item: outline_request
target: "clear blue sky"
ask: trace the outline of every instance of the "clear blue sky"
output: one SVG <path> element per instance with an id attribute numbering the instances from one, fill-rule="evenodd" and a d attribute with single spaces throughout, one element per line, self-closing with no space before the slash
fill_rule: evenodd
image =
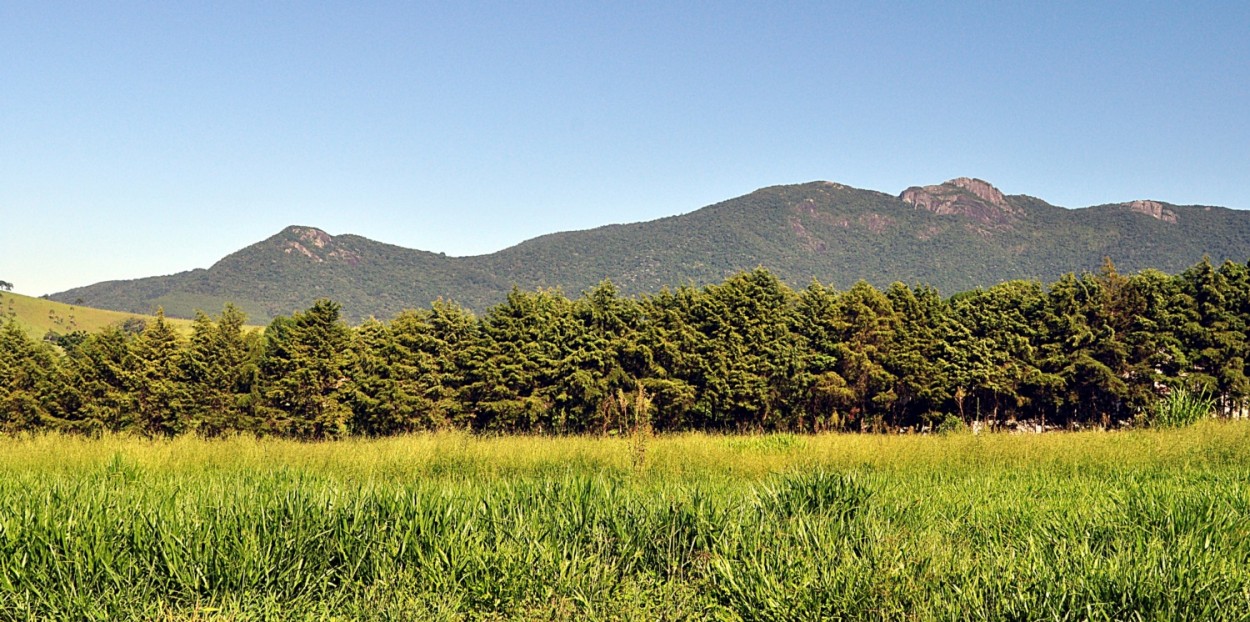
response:
<path id="1" fill-rule="evenodd" d="M 681 213 L 764 186 L 824 179 L 889 192 L 963 175 L 985 178 L 1009 193 L 1032 194 L 1068 208 L 1140 198 L 1250 208 L 1250 2 L 1054 2 L 566 3 L 67 2 L 0 0 L 0 278 L 35 296 L 102 280 L 165 274 L 202 266 L 295 223 L 453 255 L 488 253 L 540 234 Z"/>

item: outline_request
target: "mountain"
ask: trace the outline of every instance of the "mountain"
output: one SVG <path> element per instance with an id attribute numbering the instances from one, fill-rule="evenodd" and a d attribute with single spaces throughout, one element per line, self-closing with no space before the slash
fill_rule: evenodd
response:
<path id="1" fill-rule="evenodd" d="M 104 282 L 52 295 L 54 300 L 145 314 L 162 305 L 169 316 L 190 316 L 198 308 L 214 313 L 231 300 L 259 321 L 309 306 L 319 296 L 342 302 L 347 318 L 386 317 L 442 297 L 479 310 L 503 300 L 510 288 L 559 287 L 572 296 L 609 277 L 624 293 L 655 292 L 665 286 L 717 282 L 737 271 L 764 266 L 798 288 L 815 279 L 845 288 L 861 278 L 882 287 L 894 281 L 932 284 L 947 294 L 1016 278 L 1054 279 L 1066 272 L 1096 269 L 1107 256 L 1124 272 L 1151 267 L 1176 272 L 1202 259 L 1245 261 L 1250 255 L 1250 212 L 1207 206 L 1181 206 L 1146 200 L 1068 210 L 1027 195 L 1006 195 L 986 181 L 962 177 L 941 184 L 908 188 L 898 196 L 826 182 L 769 187 L 685 214 L 651 221 L 545 235 L 488 255 L 456 257 L 393 246 L 353 235 L 332 236 L 314 227 L 291 226 L 268 239 L 228 255 L 209 268 L 138 280 Z"/>

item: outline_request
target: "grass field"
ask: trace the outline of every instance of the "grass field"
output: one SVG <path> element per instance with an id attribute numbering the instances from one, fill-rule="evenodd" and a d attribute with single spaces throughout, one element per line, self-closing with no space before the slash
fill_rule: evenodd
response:
<path id="1" fill-rule="evenodd" d="M 487 438 L 448 434 L 314 444 L 240 438 L 219 441 L 41 436 L 0 440 L 0 619 L 316 620 L 517 619 L 1220 620 L 1250 620 L 1250 422 L 1211 422 L 1183 430 L 972 436 L 672 436 L 647 440 L 519 437 Z"/>
<path id="2" fill-rule="evenodd" d="M 40 339 L 50 330 L 62 334 L 80 331 L 91 333 L 132 318 L 148 320 L 151 316 L 78 306 L 6 292 L 0 292 L 0 323 L 11 317 L 31 338 Z M 193 322 L 186 319 L 166 318 L 181 333 L 190 335 Z M 219 313 L 221 309 L 205 309 L 211 315 Z"/>

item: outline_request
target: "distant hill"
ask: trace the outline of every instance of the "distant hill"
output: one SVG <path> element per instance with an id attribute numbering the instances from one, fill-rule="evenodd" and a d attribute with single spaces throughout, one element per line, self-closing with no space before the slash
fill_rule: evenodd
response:
<path id="1" fill-rule="evenodd" d="M 12 319 L 32 338 L 41 339 L 50 331 L 63 335 L 78 331 L 95 332 L 111 325 L 119 325 L 129 320 L 146 321 L 153 318 L 149 315 L 91 308 L 0 291 L 0 324 Z M 192 320 L 169 318 L 170 323 L 179 331 L 187 334 L 191 332 Z M 208 313 L 215 316 L 219 310 Z"/>
<path id="2" fill-rule="evenodd" d="M 898 196 L 826 182 L 769 187 L 686 214 L 651 221 L 544 235 L 492 254 L 459 258 L 389 245 L 353 235 L 332 236 L 314 227 L 295 226 L 223 258 L 210 268 L 157 277 L 100 283 L 55 294 L 51 299 L 146 314 L 160 306 L 171 316 L 189 317 L 198 308 L 214 314 L 227 300 L 237 303 L 257 322 L 309 306 L 319 296 L 341 301 L 348 318 L 384 317 L 446 297 L 479 311 L 503 300 L 510 288 L 559 287 L 572 296 L 608 277 L 625 293 L 654 292 L 665 286 L 718 282 L 734 272 L 764 266 L 798 288 L 815 279 L 844 288 L 862 279 L 883 287 L 894 281 L 932 284 L 946 294 L 1017 278 L 1054 279 L 1066 272 L 1096 269 L 1104 257 L 1111 257 L 1123 272 L 1151 267 L 1169 271 L 1183 270 L 1201 259 L 1245 261 L 1250 255 L 1250 212 L 1205 206 L 1180 206 L 1145 200 L 1068 210 L 1025 195 L 1005 195 L 985 181 L 963 177 L 937 185 L 908 188 Z"/>

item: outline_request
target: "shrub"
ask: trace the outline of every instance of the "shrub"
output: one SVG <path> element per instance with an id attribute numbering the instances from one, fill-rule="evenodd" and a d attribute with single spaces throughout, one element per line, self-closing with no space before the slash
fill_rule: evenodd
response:
<path id="1" fill-rule="evenodd" d="M 952 413 L 947 413 L 943 416 L 933 418 L 933 431 L 938 434 L 945 435 L 967 432 L 969 428 L 962 418 Z"/>
<path id="2" fill-rule="evenodd" d="M 1151 427 L 1171 428 L 1188 426 L 1212 414 L 1214 407 L 1214 401 L 1205 393 L 1195 393 L 1183 388 L 1179 388 L 1172 391 L 1154 404 L 1152 408 L 1145 413 L 1146 424 Z"/>

